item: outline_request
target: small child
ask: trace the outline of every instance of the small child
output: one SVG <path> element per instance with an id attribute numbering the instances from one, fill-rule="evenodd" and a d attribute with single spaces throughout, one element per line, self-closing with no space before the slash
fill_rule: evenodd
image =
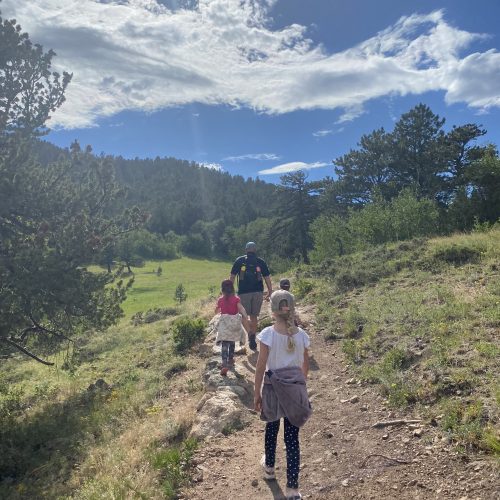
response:
<path id="1" fill-rule="evenodd" d="M 218 322 L 217 329 L 216 344 L 221 343 L 222 366 L 220 374 L 226 376 L 230 365 L 234 365 L 234 360 L 235 342 L 239 341 L 242 346 L 245 342 L 246 331 L 242 329 L 242 323 L 248 331 L 249 326 L 247 313 L 240 302 L 240 298 L 235 295 L 234 285 L 232 281 L 228 279 L 223 281 L 221 285 L 221 296 L 218 300 L 215 312 L 221 314 Z"/>
<path id="2" fill-rule="evenodd" d="M 285 290 L 277 290 L 271 296 L 271 309 L 275 324 L 262 330 L 257 338 L 260 342 L 260 347 L 255 376 L 254 409 L 261 412 L 261 419 L 267 422 L 265 432 L 264 454 L 261 461 L 264 478 L 270 480 L 275 478 L 274 468 L 277 437 L 280 425 L 280 419 L 284 418 L 284 436 L 286 448 L 287 468 L 287 477 L 286 500 L 298 500 L 302 498 L 298 488 L 300 462 L 299 429 L 307 420 L 312 412 L 307 393 L 306 380 L 309 368 L 308 350 L 310 343 L 309 337 L 305 331 L 295 325 L 294 318 L 295 303 L 293 295 Z"/>
<path id="3" fill-rule="evenodd" d="M 291 283 L 290 285 L 290 280 L 287 278 L 281 278 L 279 284 L 281 290 L 290 291 Z M 306 322 L 302 321 L 298 313 L 296 311 L 295 314 L 295 325 L 300 327 L 307 328 L 308 324 Z"/>

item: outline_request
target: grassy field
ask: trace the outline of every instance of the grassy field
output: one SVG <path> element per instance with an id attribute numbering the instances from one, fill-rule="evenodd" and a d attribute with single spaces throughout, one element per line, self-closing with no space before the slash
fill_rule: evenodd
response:
<path id="1" fill-rule="evenodd" d="M 190 302 L 209 297 L 210 293 L 218 294 L 221 281 L 229 276 L 232 263 L 217 261 L 213 261 L 185 257 L 169 261 L 146 261 L 144 266 L 139 268 L 132 268 L 135 280 L 132 288 L 129 292 L 127 298 L 122 306 L 126 319 L 138 312 L 159 307 L 170 307 L 176 305 L 174 297 L 175 290 L 178 285 L 182 284 Z M 160 265 L 162 270 L 161 276 L 157 276 L 157 270 Z M 93 266 L 95 270 L 103 270 Z"/>

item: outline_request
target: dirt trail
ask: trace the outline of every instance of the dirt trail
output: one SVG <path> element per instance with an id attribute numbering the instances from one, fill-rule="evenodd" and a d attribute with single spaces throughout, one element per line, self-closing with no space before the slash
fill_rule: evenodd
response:
<path id="1" fill-rule="evenodd" d="M 325 499 L 432 499 L 488 500 L 499 497 L 500 485 L 498 470 L 493 462 L 479 455 L 470 462 L 458 455 L 439 428 L 424 420 L 420 425 L 408 425 L 373 428 L 375 422 L 399 419 L 419 418 L 418 415 L 387 409 L 383 399 L 372 386 L 363 385 L 354 379 L 340 349 L 340 343 L 328 343 L 314 328 L 314 307 L 298 308 L 302 319 L 311 322 L 307 332 L 311 335 L 311 370 L 308 384 L 314 415 L 301 431 L 301 465 L 300 485 L 304 498 Z M 198 450 L 194 459 L 197 469 L 197 482 L 182 494 L 184 499 L 282 499 L 286 484 L 282 428 L 279 437 L 277 455 L 277 481 L 262 480 L 259 462 L 262 455 L 264 423 L 252 414 L 250 424 L 243 430 L 224 437 L 210 439 Z M 253 378 L 256 354 L 237 358 L 236 371 L 249 379 Z M 407 464 L 397 463 L 374 454 L 409 462 Z"/>

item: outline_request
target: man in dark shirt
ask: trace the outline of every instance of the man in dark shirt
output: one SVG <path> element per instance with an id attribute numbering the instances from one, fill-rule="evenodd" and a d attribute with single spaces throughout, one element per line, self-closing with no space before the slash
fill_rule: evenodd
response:
<path id="1" fill-rule="evenodd" d="M 266 284 L 268 292 L 265 298 L 268 300 L 272 292 L 272 286 L 269 269 L 265 261 L 256 255 L 256 244 L 253 242 L 248 242 L 245 248 L 246 254 L 237 258 L 232 267 L 230 277 L 233 283 L 238 275 L 238 293 L 241 303 L 245 309 L 249 317 L 250 330 L 248 332 L 249 349 L 256 350 L 257 346 L 255 337 L 257 332 L 258 318 L 264 297 L 264 280 Z"/>

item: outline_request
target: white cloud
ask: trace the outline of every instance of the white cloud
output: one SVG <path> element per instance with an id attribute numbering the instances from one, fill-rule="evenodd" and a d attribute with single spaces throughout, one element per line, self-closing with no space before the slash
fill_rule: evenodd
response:
<path id="1" fill-rule="evenodd" d="M 330 135 L 334 133 L 334 130 L 332 129 L 324 129 L 313 132 L 312 135 L 315 137 L 324 137 Z"/>
<path id="2" fill-rule="evenodd" d="M 230 156 L 222 159 L 225 161 L 230 161 L 235 162 L 248 160 L 267 161 L 275 161 L 280 159 L 280 156 L 273 153 L 255 153 L 251 154 L 245 154 L 237 156 Z"/>
<path id="3" fill-rule="evenodd" d="M 282 164 L 269 169 L 262 170 L 257 173 L 260 175 L 266 175 L 283 174 L 297 171 L 302 170 L 306 170 L 328 166 L 330 165 L 329 163 L 319 162 L 310 163 L 300 162 L 291 162 L 289 163 Z"/>
<path id="4" fill-rule="evenodd" d="M 191 103 L 224 104 L 236 107 L 247 107 L 264 113 L 283 113 L 303 109 L 338 109 L 342 113 L 337 123 L 349 122 L 363 112 L 363 104 L 376 97 L 442 90 L 448 103 L 462 102 L 479 110 L 500 106 L 500 54 L 496 49 L 462 55 L 471 43 L 485 37 L 448 25 L 442 11 L 404 17 L 388 28 L 363 42 L 342 52 L 328 53 L 324 47 L 306 37 L 306 27 L 296 24 L 272 31 L 269 10 L 276 0 L 66 0 L 4 0 L 1 6 L 4 17 L 15 17 L 35 41 L 55 50 L 58 55 L 54 61 L 57 68 L 74 72 L 74 78 L 67 92 L 67 102 L 54 115 L 51 125 L 69 128 L 96 125 L 101 117 L 107 117 L 125 110 L 151 111 Z"/>
<path id="5" fill-rule="evenodd" d="M 224 169 L 222 165 L 218 163 L 200 163 L 200 166 L 213 170 L 220 171 L 224 171 Z"/>
<path id="6" fill-rule="evenodd" d="M 337 127 L 339 128 L 331 129 L 324 129 L 318 130 L 312 133 L 313 136 L 317 138 L 322 138 L 331 135 L 337 134 L 343 132 L 345 129 L 345 127 Z"/>
<path id="7" fill-rule="evenodd" d="M 352 121 L 360 116 L 365 112 L 362 105 L 355 105 L 348 107 L 335 123 L 337 124 L 341 124 L 343 123 Z"/>

